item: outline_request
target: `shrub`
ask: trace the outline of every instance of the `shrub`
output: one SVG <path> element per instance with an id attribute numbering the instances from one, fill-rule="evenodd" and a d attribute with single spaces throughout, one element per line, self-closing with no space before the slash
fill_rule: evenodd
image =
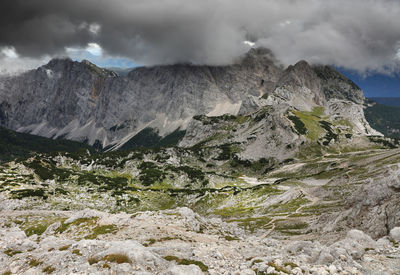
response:
<path id="1" fill-rule="evenodd" d="M 98 237 L 98 235 L 100 235 L 112 233 L 116 231 L 117 230 L 117 226 L 115 225 L 105 225 L 103 226 L 99 226 L 94 228 L 92 234 L 86 236 L 85 239 L 94 239 Z"/>
<path id="2" fill-rule="evenodd" d="M 142 183 L 145 186 L 149 186 L 157 182 L 161 182 L 165 177 L 164 173 L 160 170 L 156 168 L 147 168 L 143 170 L 142 170 L 140 174 L 139 179 Z"/>
<path id="3" fill-rule="evenodd" d="M 291 115 L 293 116 L 288 116 L 288 117 L 294 124 L 296 130 L 298 134 L 305 135 L 308 133 L 307 129 L 305 125 L 301 120 L 301 119 L 296 116 L 295 116 Z"/>
<path id="4" fill-rule="evenodd" d="M 14 255 L 22 253 L 22 251 L 15 250 L 11 249 L 8 249 L 4 251 L 4 255 L 5 254 L 10 257 L 13 257 Z"/>
<path id="5" fill-rule="evenodd" d="M 88 263 L 91 265 L 98 263 L 100 260 L 98 258 L 94 257 L 91 257 L 88 259 Z"/>
<path id="6" fill-rule="evenodd" d="M 111 254 L 103 257 L 102 261 L 114 262 L 118 264 L 127 263 L 131 263 L 131 261 L 129 257 L 127 255 L 123 254 Z"/>
<path id="7" fill-rule="evenodd" d="M 79 256 L 83 256 L 82 255 L 79 249 L 75 249 L 71 251 L 73 252 L 72 253 Z"/>
<path id="8" fill-rule="evenodd" d="M 42 264 L 44 262 L 40 261 L 36 260 L 37 259 L 33 259 L 29 262 L 29 266 L 32 267 L 36 267 Z"/>
<path id="9" fill-rule="evenodd" d="M 63 251 L 68 250 L 71 245 L 66 245 L 61 247 L 60 246 L 59 251 Z"/>
<path id="10" fill-rule="evenodd" d="M 41 189 L 30 189 L 14 190 L 10 192 L 12 198 L 15 199 L 22 199 L 28 197 L 38 197 L 43 199 L 45 200 L 49 197 L 45 194 L 45 190 L 40 188 Z"/>
<path id="11" fill-rule="evenodd" d="M 208 266 L 203 263 L 199 261 L 194 260 L 182 259 L 179 258 L 175 256 L 165 256 L 164 259 L 168 261 L 173 261 L 177 262 L 178 265 L 189 265 L 193 264 L 196 265 L 204 272 L 208 271 Z"/>
<path id="12" fill-rule="evenodd" d="M 48 266 L 44 268 L 41 270 L 45 273 L 50 274 L 52 273 L 57 269 L 51 266 Z"/>

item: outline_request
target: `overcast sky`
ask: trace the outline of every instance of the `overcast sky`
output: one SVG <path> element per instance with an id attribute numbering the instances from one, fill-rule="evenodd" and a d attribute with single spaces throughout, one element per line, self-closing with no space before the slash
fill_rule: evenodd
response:
<path id="1" fill-rule="evenodd" d="M 66 1 L 44 0 L 0 0 L 0 71 L 34 67 L 56 56 L 69 56 L 75 59 L 88 58 L 103 66 L 124 66 L 184 63 L 221 65 L 230 63 L 250 48 L 248 41 L 254 42 L 256 46 L 269 47 L 284 64 L 292 64 L 302 59 L 315 63 L 331 64 L 361 72 L 398 72 L 400 67 L 400 0 L 394 0 L 130 0 L 70 0 Z"/>

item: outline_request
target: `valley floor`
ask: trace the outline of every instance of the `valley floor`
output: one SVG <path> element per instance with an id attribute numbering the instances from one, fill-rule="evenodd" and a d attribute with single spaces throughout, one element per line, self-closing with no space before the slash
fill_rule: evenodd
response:
<path id="1" fill-rule="evenodd" d="M 0 274 L 250 274 L 400 274 L 400 228 L 394 226 L 399 224 L 400 149 L 375 149 L 360 151 L 336 152 L 307 159 L 289 161 L 266 173 L 258 174 L 251 169 L 238 175 L 226 168 L 208 172 L 196 162 L 175 159 L 172 151 L 146 153 L 137 158 L 132 155 L 109 157 L 110 164 L 86 156 L 44 155 L 26 160 L 7 163 L 0 167 L 1 198 L 0 215 Z M 138 180 L 149 168 L 164 174 L 162 183 L 152 186 L 145 186 Z M 186 187 L 184 177 L 189 174 L 196 176 L 192 184 L 199 187 Z M 197 182 L 208 180 L 207 187 Z M 180 166 L 181 161 L 192 166 Z M 35 167 L 35 161 L 41 164 Z"/>

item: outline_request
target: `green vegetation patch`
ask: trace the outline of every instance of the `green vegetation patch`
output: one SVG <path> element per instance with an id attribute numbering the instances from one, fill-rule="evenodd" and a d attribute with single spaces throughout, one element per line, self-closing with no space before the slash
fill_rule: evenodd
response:
<path id="1" fill-rule="evenodd" d="M 294 123 L 295 129 L 299 135 L 305 135 L 309 132 L 308 131 L 304 123 L 303 123 L 299 117 L 292 115 L 287 117 Z"/>
<path id="2" fill-rule="evenodd" d="M 312 112 L 292 111 L 297 119 L 291 120 L 295 123 L 295 127 L 298 133 L 302 134 L 307 136 L 307 138 L 313 141 L 318 140 L 321 135 L 324 131 L 319 122 L 321 121 L 323 113 L 323 107 L 315 107 Z"/>
<path id="3" fill-rule="evenodd" d="M 307 198 L 301 197 L 297 197 L 299 198 L 294 199 L 282 204 L 276 204 L 271 206 L 270 209 L 273 211 L 271 212 L 280 213 L 287 213 L 294 212 L 302 206 L 310 202 Z"/>
<path id="4" fill-rule="evenodd" d="M 55 268 L 51 266 L 48 266 L 44 268 L 43 267 L 42 272 L 43 272 L 47 274 L 50 274 L 54 272 L 55 270 L 56 272 L 56 268 Z"/>
<path id="5" fill-rule="evenodd" d="M 72 249 L 72 254 L 74 254 L 78 256 L 82 256 L 82 254 L 80 250 L 78 249 L 74 249 L 73 251 Z"/>
<path id="6" fill-rule="evenodd" d="M 230 165 L 238 170 L 238 169 L 242 169 L 252 173 L 256 172 L 258 174 L 265 174 L 273 170 L 274 168 L 277 163 L 276 159 L 272 158 L 262 158 L 256 161 L 245 160 L 241 159 L 235 154 L 233 154 L 232 161 L 231 159 Z"/>
<path id="7" fill-rule="evenodd" d="M 162 237 L 164 238 L 157 239 L 157 240 L 152 238 L 146 241 L 146 243 L 142 244 L 146 247 L 147 247 L 157 242 L 162 242 L 172 240 L 183 240 L 182 238 L 178 237 Z"/>
<path id="8" fill-rule="evenodd" d="M 36 235 L 40 236 L 41 235 L 46 231 L 49 226 L 57 222 L 65 220 L 65 218 L 57 216 L 46 216 L 26 215 L 28 216 L 23 216 L 19 217 L 13 221 L 16 224 L 23 230 L 28 237 L 36 234 Z"/>
<path id="9" fill-rule="evenodd" d="M 216 156 L 215 160 L 219 160 L 224 161 L 222 160 L 227 160 L 231 159 L 232 155 L 235 152 L 232 149 L 230 144 L 223 144 L 217 147 L 221 150 L 221 151 L 217 157 Z"/>
<path id="10" fill-rule="evenodd" d="M 224 217 L 232 217 L 243 216 L 248 215 L 254 213 L 254 207 L 232 206 L 228 207 L 225 207 L 220 209 L 216 209 L 213 213 L 213 214 L 218 215 Z"/>
<path id="11" fill-rule="evenodd" d="M 59 251 L 64 251 L 68 250 L 71 246 L 72 245 L 65 245 L 61 247 L 60 246 Z"/>
<path id="12" fill-rule="evenodd" d="M 267 217 L 263 216 L 265 217 L 251 217 L 240 219 L 231 219 L 227 221 L 230 222 L 237 222 L 238 225 L 249 231 L 253 233 L 259 230 L 263 230 L 267 229 L 272 228 L 271 219 L 272 218 Z"/>
<path id="13" fill-rule="evenodd" d="M 151 162 L 142 162 L 140 166 L 137 168 L 141 169 L 140 176 L 139 174 L 139 179 L 144 186 L 149 186 L 162 181 L 165 177 L 165 176 L 164 172 L 160 169 L 159 169 L 157 165 Z"/>
<path id="14" fill-rule="evenodd" d="M 128 263 L 132 263 L 132 262 L 128 256 L 124 254 L 111 254 L 104 256 L 102 260 L 104 261 L 113 262 L 118 263 L 116 264 Z"/>
<path id="15" fill-rule="evenodd" d="M 44 158 L 38 156 L 33 159 L 33 160 L 23 162 L 25 166 L 32 169 L 40 178 L 42 180 L 59 179 L 64 180 L 70 177 L 70 171 L 60 168 L 56 167 L 55 163 L 47 160 L 45 162 Z"/>
<path id="16" fill-rule="evenodd" d="M 4 255 L 5 254 L 10 257 L 14 257 L 12 256 L 23 253 L 22 251 L 12 249 L 8 249 L 4 251 Z"/>
<path id="17" fill-rule="evenodd" d="M 332 212 L 341 211 L 344 206 L 343 204 L 339 202 L 340 203 L 326 204 L 315 204 L 317 205 L 306 206 L 302 208 L 302 212 L 307 213 L 309 213 L 315 215 L 319 215 L 325 213 L 330 213 Z"/>
<path id="18" fill-rule="evenodd" d="M 37 224 L 27 228 L 24 230 L 27 236 L 30 236 L 35 234 L 37 235 L 41 235 L 45 232 L 49 225 L 50 224 Z"/>
<path id="19" fill-rule="evenodd" d="M 55 140 L 51 139 L 28 134 L 24 133 L 20 133 L 1 127 L 0 128 L 0 162 L 10 161 L 17 158 L 23 158 L 31 156 L 34 153 L 40 153 L 61 152 L 59 151 L 68 152 L 80 152 L 84 151 L 89 150 L 93 152 L 95 150 L 93 148 L 87 145 L 78 142 L 59 139 Z"/>
<path id="20" fill-rule="evenodd" d="M 80 218 L 70 223 L 68 223 L 62 222 L 60 226 L 57 228 L 55 232 L 58 233 L 71 232 L 79 232 L 78 228 L 81 228 L 88 229 L 96 225 L 96 223 L 99 218 L 97 217 L 94 217 L 90 218 Z"/>
<path id="21" fill-rule="evenodd" d="M 169 165 L 164 169 L 177 173 L 185 173 L 192 182 L 201 182 L 203 186 L 207 185 L 208 183 L 208 179 L 207 179 L 205 174 L 202 170 L 195 168 L 190 167 L 185 165 L 183 166 L 177 166 L 177 167 L 170 165 Z"/>
<path id="22" fill-rule="evenodd" d="M 277 272 L 281 272 L 286 274 L 290 274 L 290 272 L 284 268 L 280 266 L 279 266 L 273 262 L 268 262 L 268 265 L 274 268 Z"/>
<path id="23" fill-rule="evenodd" d="M 158 131 L 151 128 L 145 128 L 123 145 L 119 150 L 129 150 L 141 148 L 153 148 L 168 147 L 177 145 L 182 139 L 186 133 L 186 131 L 179 128 L 162 138 L 158 133 Z"/>
<path id="24" fill-rule="evenodd" d="M 223 238 L 228 241 L 233 241 L 240 240 L 238 237 L 229 235 L 224 235 Z"/>
<path id="25" fill-rule="evenodd" d="M 91 265 L 98 263 L 100 260 L 100 259 L 95 257 L 92 257 L 88 258 L 88 263 Z"/>
<path id="26" fill-rule="evenodd" d="M 127 176 L 123 175 L 119 175 L 103 176 L 105 175 L 96 174 L 92 172 L 82 172 L 79 176 L 79 177 L 77 181 L 79 185 L 90 185 L 90 184 L 99 186 L 97 190 L 101 192 L 110 191 L 120 191 L 127 190 L 128 188 L 128 180 Z"/>
<path id="27" fill-rule="evenodd" d="M 27 189 L 13 190 L 10 192 L 11 198 L 16 199 L 22 199 L 30 197 L 37 197 L 42 199 L 45 200 L 49 197 L 48 196 L 43 188 L 38 188 L 40 189 Z"/>
<path id="28" fill-rule="evenodd" d="M 105 225 L 101 226 L 98 226 L 94 228 L 93 227 L 92 234 L 85 236 L 85 239 L 95 239 L 100 235 L 115 233 L 118 229 L 119 228 L 115 225 Z"/>
<path id="29" fill-rule="evenodd" d="M 370 141 L 380 145 L 384 148 L 389 148 L 391 149 L 399 147 L 400 143 L 400 140 L 398 139 L 392 139 L 376 136 L 368 136 L 368 137 Z"/>
<path id="30" fill-rule="evenodd" d="M 37 259 L 32 259 L 31 261 L 30 259 L 29 266 L 32 267 L 36 267 L 42 264 L 43 262 L 44 261 L 35 260 Z"/>
<path id="31" fill-rule="evenodd" d="M 320 126 L 326 131 L 326 134 L 324 138 L 323 145 L 327 146 L 328 144 L 329 146 L 330 141 L 333 140 L 337 141 L 338 139 L 338 134 L 335 133 L 332 128 L 332 124 L 329 122 L 321 120 L 322 121 L 319 121 Z"/>
<path id="32" fill-rule="evenodd" d="M 202 121 L 203 125 L 209 125 L 216 124 L 222 122 L 235 122 L 242 123 L 246 122 L 248 118 L 244 116 L 236 116 L 228 114 L 225 114 L 221 116 L 214 116 L 210 117 L 205 115 L 197 115 L 192 118 L 195 120 Z"/>
<path id="33" fill-rule="evenodd" d="M 305 229 L 309 227 L 309 226 L 307 223 L 303 222 L 278 222 L 276 225 L 275 229 L 280 231 L 283 230 L 296 230 Z"/>
<path id="34" fill-rule="evenodd" d="M 173 261 L 177 262 L 178 265 L 189 265 L 193 264 L 198 266 L 203 272 L 207 272 L 209 267 L 200 261 L 184 259 L 181 259 L 175 256 L 164 256 L 163 258 L 168 261 Z"/>

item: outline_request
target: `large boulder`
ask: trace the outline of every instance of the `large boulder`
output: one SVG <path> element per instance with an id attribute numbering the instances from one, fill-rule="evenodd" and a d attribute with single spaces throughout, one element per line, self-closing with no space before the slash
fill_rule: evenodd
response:
<path id="1" fill-rule="evenodd" d="M 392 241 L 396 242 L 400 242 L 400 227 L 397 227 L 393 228 L 390 232 L 389 236 Z"/>

